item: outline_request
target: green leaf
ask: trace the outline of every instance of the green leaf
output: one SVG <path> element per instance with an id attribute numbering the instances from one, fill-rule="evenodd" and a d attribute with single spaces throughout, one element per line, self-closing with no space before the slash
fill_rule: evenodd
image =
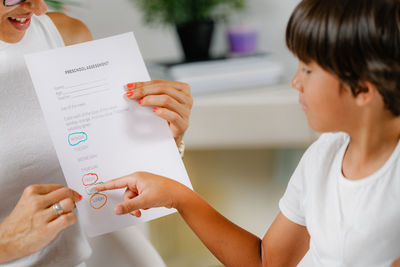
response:
<path id="1" fill-rule="evenodd" d="M 232 11 L 244 9 L 245 5 L 245 0 L 129 0 L 141 9 L 144 13 L 144 18 L 147 23 L 179 24 L 188 22 L 209 20 L 218 17 L 227 17 Z"/>
<path id="2" fill-rule="evenodd" d="M 65 6 L 70 5 L 79 6 L 79 2 L 68 0 L 45 0 L 45 2 L 49 8 L 55 11 L 60 11 L 64 10 Z"/>

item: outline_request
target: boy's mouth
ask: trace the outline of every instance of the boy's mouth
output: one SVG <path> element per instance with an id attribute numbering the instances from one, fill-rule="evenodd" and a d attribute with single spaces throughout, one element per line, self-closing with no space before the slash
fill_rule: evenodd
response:
<path id="1" fill-rule="evenodd" d="M 303 112 L 304 111 L 308 110 L 308 106 L 304 104 L 304 102 L 300 99 L 299 98 L 299 103 L 302 107 Z"/>

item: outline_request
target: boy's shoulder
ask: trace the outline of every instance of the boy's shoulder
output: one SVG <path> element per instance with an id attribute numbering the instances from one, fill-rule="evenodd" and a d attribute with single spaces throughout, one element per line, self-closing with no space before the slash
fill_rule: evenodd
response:
<path id="1" fill-rule="evenodd" d="M 349 143 L 349 135 L 343 132 L 332 132 L 326 133 L 321 134 L 319 138 L 309 147 L 303 156 L 306 165 L 316 166 L 320 165 L 324 166 L 333 162 L 333 160 L 337 157 L 340 150 L 345 145 Z"/>
<path id="2" fill-rule="evenodd" d="M 310 146 L 309 150 L 313 150 L 313 152 L 315 152 L 319 153 L 325 151 L 330 151 L 332 152 L 339 149 L 345 144 L 349 142 L 349 135 L 343 132 L 328 132 L 330 133 L 325 133 L 321 134 L 319 138 Z"/>

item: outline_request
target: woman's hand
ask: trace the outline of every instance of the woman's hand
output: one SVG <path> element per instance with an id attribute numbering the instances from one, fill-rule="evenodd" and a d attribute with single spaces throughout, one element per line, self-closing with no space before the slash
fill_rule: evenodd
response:
<path id="1" fill-rule="evenodd" d="M 155 106 L 153 110 L 156 115 L 168 121 L 172 133 L 177 145 L 180 145 L 184 134 L 189 125 L 189 118 L 191 110 L 193 104 L 193 100 L 190 94 L 190 86 L 186 83 L 171 81 L 154 80 L 147 82 L 140 82 L 130 83 L 126 85 L 127 92 L 126 94 L 128 98 L 135 100 L 139 100 L 139 104 L 145 106 Z"/>
<path id="2" fill-rule="evenodd" d="M 147 209 L 155 207 L 177 208 L 179 200 L 179 193 L 187 189 L 191 190 L 183 185 L 171 179 L 145 172 L 137 172 L 130 175 L 115 179 L 108 182 L 97 185 L 96 188 L 99 191 L 111 190 L 116 189 L 126 188 L 124 195 L 124 201 L 114 208 L 114 212 L 118 215 L 120 215 L 129 213 L 137 217 L 141 216 L 140 209 Z"/>
<path id="3" fill-rule="evenodd" d="M 70 226 L 76 222 L 76 215 L 72 212 L 75 207 L 75 202 L 79 201 L 82 197 L 76 192 L 61 185 L 49 184 L 45 185 L 33 185 L 26 187 L 20 199 L 12 212 L 0 225 L 0 263 L 6 262 L 29 255 L 41 250 L 55 238 L 61 230 Z M 57 212 L 53 205 L 57 203 L 61 204 L 62 211 Z"/>

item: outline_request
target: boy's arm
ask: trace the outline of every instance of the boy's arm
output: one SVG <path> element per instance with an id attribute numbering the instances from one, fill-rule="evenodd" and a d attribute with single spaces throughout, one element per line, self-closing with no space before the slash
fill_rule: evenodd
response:
<path id="1" fill-rule="evenodd" d="M 224 217 L 199 196 L 189 189 L 185 189 L 176 207 L 183 218 L 195 233 L 213 254 L 226 266 L 297 266 L 309 248 L 309 235 L 307 229 L 303 226 L 296 224 L 289 220 L 280 212 L 261 241 L 257 236 L 256 236 L 239 227 Z"/>
<path id="2" fill-rule="evenodd" d="M 262 240 L 256 236 L 237 226 L 225 218 L 194 192 L 185 186 L 173 180 L 148 173 L 141 172 L 126 176 L 97 186 L 97 190 L 101 191 L 122 188 L 127 188 L 123 202 L 115 206 L 115 213 L 120 214 L 130 213 L 140 217 L 139 209 L 158 207 L 176 208 L 186 222 L 212 253 L 226 266 L 296 266 L 308 250 L 309 236 L 305 227 L 293 223 L 281 214 L 279 214 Z"/>

